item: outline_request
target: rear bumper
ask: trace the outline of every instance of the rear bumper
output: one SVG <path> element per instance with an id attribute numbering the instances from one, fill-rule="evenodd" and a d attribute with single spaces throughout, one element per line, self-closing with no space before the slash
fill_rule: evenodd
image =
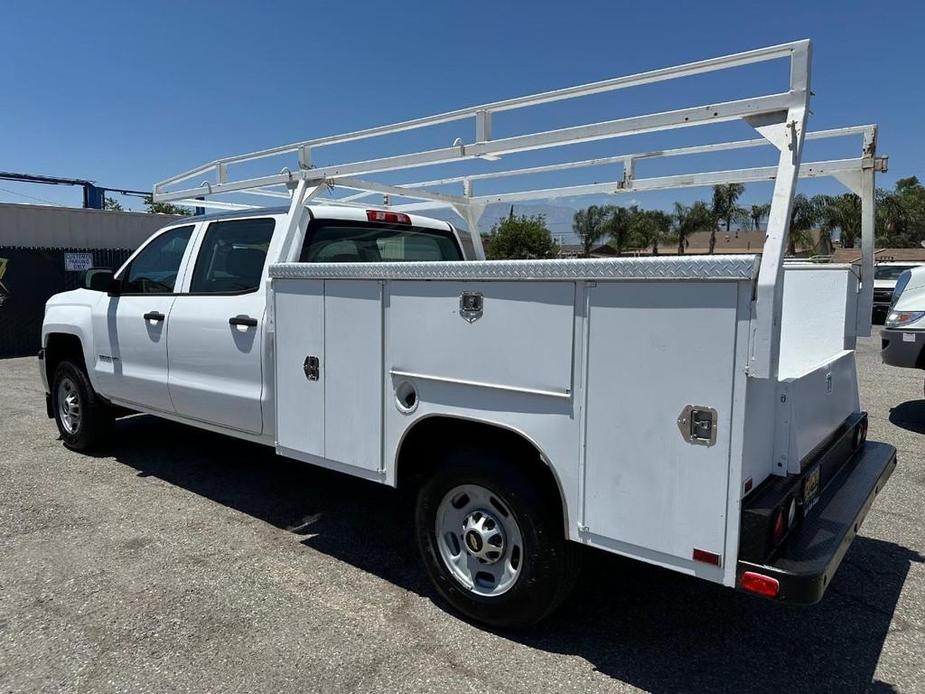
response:
<path id="1" fill-rule="evenodd" d="M 881 355 L 883 363 L 894 366 L 913 368 L 919 368 L 923 363 L 923 352 L 925 352 L 925 330 L 882 329 L 881 334 Z"/>
<path id="2" fill-rule="evenodd" d="M 737 564 L 737 588 L 742 588 L 742 578 L 745 571 L 776 579 L 779 589 L 774 599 L 787 603 L 807 605 L 819 602 L 875 499 L 896 466 L 896 449 L 890 445 L 867 441 L 842 467 L 821 493 L 811 512 L 804 519 L 796 534 L 789 538 L 768 563 L 762 564 L 739 560 Z"/>

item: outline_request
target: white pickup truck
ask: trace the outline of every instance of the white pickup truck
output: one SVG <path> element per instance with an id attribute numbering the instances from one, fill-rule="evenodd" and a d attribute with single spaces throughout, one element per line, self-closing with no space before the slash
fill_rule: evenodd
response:
<path id="1" fill-rule="evenodd" d="M 155 185 L 154 199 L 226 209 L 218 216 L 183 219 L 158 232 L 117 271 L 90 270 L 85 288 L 57 295 L 47 302 L 40 361 L 49 407 L 65 445 L 81 451 L 98 443 L 119 413 L 144 412 L 274 447 L 279 454 L 416 492 L 416 532 L 422 560 L 440 594 L 465 615 L 499 627 L 535 623 L 556 608 L 572 586 L 584 544 L 779 601 L 807 604 L 820 599 L 868 510 L 896 464 L 895 448 L 866 440 L 867 418 L 860 406 L 854 352 L 856 337 L 870 334 L 874 173 L 886 166 L 875 154 L 874 125 L 806 133 L 810 42 L 801 41 L 218 160 Z M 668 256 L 605 259 L 486 261 L 476 223 L 486 204 L 587 194 L 620 193 L 731 182 L 775 181 L 764 255 Z M 782 93 L 494 139 L 491 116 L 547 103 L 771 60 L 790 60 L 791 85 Z M 799 176 L 833 176 L 862 196 L 862 267 L 783 263 L 791 198 Z M 737 119 L 755 128 L 758 139 L 499 170 L 495 162 L 508 154 Z M 312 159 L 322 148 L 471 119 L 476 138 L 443 148 L 333 164 Z M 763 146 L 775 149 L 776 166 L 644 178 L 635 174 L 638 160 Z M 607 182 L 476 195 L 475 186 L 497 179 L 602 165 L 621 164 L 620 175 Z M 800 164 L 804 139 L 861 136 L 860 157 Z M 477 161 L 495 169 L 419 182 L 385 183 L 379 173 Z M 214 198 L 228 194 L 282 197 L 288 206 L 274 210 Z M 469 233 L 413 213 L 442 206 L 466 219 Z M 278 174 L 253 176 L 254 164 L 289 154 L 298 160 Z M 231 175 L 238 164 L 250 164 L 246 178 Z M 385 204 L 368 203 L 369 195 L 386 195 Z"/>

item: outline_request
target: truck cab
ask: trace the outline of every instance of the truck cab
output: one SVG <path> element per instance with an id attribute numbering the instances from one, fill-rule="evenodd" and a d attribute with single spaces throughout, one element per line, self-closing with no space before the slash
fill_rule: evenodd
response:
<path id="1" fill-rule="evenodd" d="M 893 302 L 898 280 L 905 271 L 917 267 L 921 267 L 922 263 L 912 262 L 884 261 L 876 264 L 874 274 L 873 307 L 873 321 L 880 324 L 884 322 Z"/>
<path id="2" fill-rule="evenodd" d="M 84 288 L 55 295 L 47 303 L 43 343 L 43 377 L 51 411 L 68 420 L 66 383 L 59 394 L 53 388 L 57 365 L 68 356 L 81 359 L 94 392 L 113 405 L 185 421 L 260 442 L 273 444 L 274 428 L 272 385 L 264 375 L 273 372 L 266 325 L 267 265 L 282 258 L 288 208 L 271 208 L 198 217 L 179 221 L 156 232 L 116 273 L 88 272 L 96 290 Z M 421 217 L 342 207 L 312 206 L 304 243 L 292 259 L 316 263 L 436 260 L 464 260 L 464 248 L 457 230 L 447 222 Z"/>

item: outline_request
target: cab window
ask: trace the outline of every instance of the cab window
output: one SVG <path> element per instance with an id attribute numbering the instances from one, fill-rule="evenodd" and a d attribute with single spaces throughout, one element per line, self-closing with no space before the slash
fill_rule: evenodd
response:
<path id="1" fill-rule="evenodd" d="M 891 302 L 891 308 L 896 304 L 911 279 L 912 274 L 910 270 L 905 270 L 899 277 L 894 290 Z"/>
<path id="2" fill-rule="evenodd" d="M 232 293 L 246 293 L 254 291 L 259 287 L 268 249 L 275 226 L 275 219 L 261 218 L 213 222 L 209 225 L 199 249 L 191 281 L 190 292 L 195 294 Z"/>
<path id="3" fill-rule="evenodd" d="M 173 293 L 181 261 L 195 226 L 189 225 L 168 230 L 152 240 L 136 255 L 122 275 L 122 294 L 152 294 Z"/>
<path id="4" fill-rule="evenodd" d="M 300 262 L 392 262 L 451 261 L 462 260 L 462 254 L 452 232 L 440 230 L 402 225 L 333 220 L 315 220 L 309 227 L 300 257 Z"/>

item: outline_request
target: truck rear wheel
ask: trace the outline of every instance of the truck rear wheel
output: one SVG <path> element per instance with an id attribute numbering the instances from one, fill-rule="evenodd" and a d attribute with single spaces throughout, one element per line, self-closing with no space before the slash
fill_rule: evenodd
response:
<path id="1" fill-rule="evenodd" d="M 565 538 L 560 509 L 538 480 L 521 469 L 517 462 L 493 451 L 469 450 L 450 453 L 419 491 L 416 506 L 416 529 L 419 548 L 426 568 L 439 594 L 455 608 L 472 619 L 495 627 L 512 628 L 532 625 L 552 613 L 572 589 L 578 570 L 578 548 Z"/>
<path id="2" fill-rule="evenodd" d="M 52 401 L 54 416 L 62 441 L 67 448 L 80 451 L 88 450 L 99 444 L 110 432 L 113 421 L 113 414 L 107 403 L 103 402 L 95 392 L 82 368 L 73 362 L 66 360 L 57 365 L 52 384 Z"/>

